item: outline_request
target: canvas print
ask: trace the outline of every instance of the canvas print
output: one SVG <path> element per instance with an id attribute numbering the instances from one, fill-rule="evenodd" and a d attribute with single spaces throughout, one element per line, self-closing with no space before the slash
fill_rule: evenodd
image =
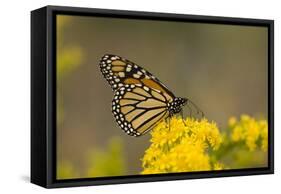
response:
<path id="1" fill-rule="evenodd" d="M 56 138 L 56 180 L 137 175 L 143 176 L 157 174 L 219 171 L 237 169 L 250 169 L 268 167 L 268 28 L 263 26 L 254 26 L 154 20 L 71 15 L 57 14 L 56 19 Z"/>

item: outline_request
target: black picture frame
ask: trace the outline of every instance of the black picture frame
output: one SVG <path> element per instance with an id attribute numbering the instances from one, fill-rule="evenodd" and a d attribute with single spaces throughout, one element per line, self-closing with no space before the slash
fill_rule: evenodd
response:
<path id="1" fill-rule="evenodd" d="M 83 8 L 52 6 L 47 6 L 31 12 L 31 182 L 38 185 L 48 188 L 94 185 L 160 181 L 188 179 L 220 177 L 249 175 L 268 174 L 274 173 L 274 20 L 251 19 L 207 16 L 173 14 L 129 11 Z M 73 179 L 63 180 L 56 180 L 56 81 L 56 22 L 55 18 L 57 14 L 92 16 L 97 16 L 116 18 L 127 18 L 157 20 L 189 22 L 217 24 L 226 24 L 252 26 L 263 26 L 268 28 L 268 111 L 269 133 L 268 140 L 269 144 L 268 151 L 268 167 L 261 168 L 238 169 L 215 171 L 178 173 L 151 175 L 140 175 L 113 177 Z"/>

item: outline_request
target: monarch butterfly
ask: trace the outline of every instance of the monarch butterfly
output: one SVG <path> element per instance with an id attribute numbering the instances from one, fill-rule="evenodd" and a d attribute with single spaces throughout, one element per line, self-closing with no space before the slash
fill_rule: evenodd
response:
<path id="1" fill-rule="evenodd" d="M 171 117 L 175 114 L 182 112 L 182 107 L 189 102 L 192 105 L 197 109 L 197 113 L 201 113 L 203 117 L 203 112 L 199 110 L 197 106 L 189 100 L 187 98 L 177 97 L 161 82 L 154 76 L 145 69 L 126 59 L 116 55 L 106 54 L 100 59 L 100 69 L 104 77 L 112 88 L 114 95 L 112 102 L 112 112 L 119 127 L 129 135 L 137 137 L 143 135 L 155 126 L 160 121 Z"/>

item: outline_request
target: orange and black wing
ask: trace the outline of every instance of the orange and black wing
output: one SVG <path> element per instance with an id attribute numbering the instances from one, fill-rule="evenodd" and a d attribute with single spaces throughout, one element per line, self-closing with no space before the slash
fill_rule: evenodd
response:
<path id="1" fill-rule="evenodd" d="M 101 58 L 100 63 L 100 69 L 103 75 L 113 90 L 114 91 L 127 84 L 141 84 L 149 88 L 152 88 L 158 91 L 162 92 L 163 95 L 165 95 L 169 102 L 172 101 L 175 96 L 167 87 L 148 71 L 136 64 L 126 59 L 119 56 L 110 54 L 106 54 Z"/>
<path id="2" fill-rule="evenodd" d="M 142 135 L 147 132 L 151 129 L 160 121 L 169 116 L 169 113 L 167 107 L 168 100 L 164 93 L 158 90 L 145 86 L 142 84 L 127 84 L 122 86 L 114 92 L 114 97 L 112 101 L 112 111 L 116 121 L 120 128 L 129 135 L 134 136 L 138 136 Z"/>

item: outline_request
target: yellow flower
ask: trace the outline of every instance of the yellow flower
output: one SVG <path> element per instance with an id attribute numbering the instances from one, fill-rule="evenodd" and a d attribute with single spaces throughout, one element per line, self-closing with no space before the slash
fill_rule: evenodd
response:
<path id="1" fill-rule="evenodd" d="M 214 164 L 214 170 L 221 170 L 225 169 L 224 165 L 221 163 L 218 162 Z"/>
<path id="2" fill-rule="evenodd" d="M 79 178 L 79 174 L 72 163 L 68 161 L 60 161 L 59 163 L 58 161 L 57 172 L 57 179 L 64 179 Z"/>
<path id="3" fill-rule="evenodd" d="M 143 169 L 142 174 L 149 174 L 173 172 L 203 171 L 212 170 L 210 158 L 207 152 L 209 148 L 214 150 L 218 148 L 222 141 L 222 137 L 215 123 L 213 122 L 209 122 L 205 119 L 201 120 L 197 120 L 188 118 L 184 121 L 180 118 L 173 117 L 170 122 L 170 126 L 164 121 L 158 124 L 151 132 L 152 138 L 150 147 L 145 152 L 145 154 L 142 159 L 142 163 Z M 215 168 L 218 169 L 224 167 L 216 165 Z"/>
<path id="4" fill-rule="evenodd" d="M 261 147 L 263 151 L 267 151 L 268 147 L 268 126 L 267 121 L 263 120 L 259 122 L 261 130 L 260 133 L 260 135 L 262 139 L 262 143 Z"/>
<path id="5" fill-rule="evenodd" d="M 237 120 L 235 117 L 230 117 L 228 123 L 230 127 L 232 127 L 236 124 Z"/>
<path id="6" fill-rule="evenodd" d="M 258 142 L 261 141 L 261 147 L 263 151 L 267 151 L 268 137 L 268 128 L 267 121 L 265 120 L 257 120 L 247 115 L 243 115 L 240 117 L 240 121 L 236 121 L 234 124 L 232 121 L 229 121 L 229 126 L 231 130 L 232 128 L 231 139 L 235 142 L 244 141 L 247 147 L 252 151 L 256 149 L 258 145 L 259 146 Z"/>

